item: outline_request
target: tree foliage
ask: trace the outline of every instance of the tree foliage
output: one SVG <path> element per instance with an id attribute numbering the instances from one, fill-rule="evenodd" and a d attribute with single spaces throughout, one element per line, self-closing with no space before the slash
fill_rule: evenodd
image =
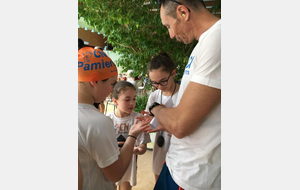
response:
<path id="1" fill-rule="evenodd" d="M 113 51 L 122 55 L 117 64 L 122 67 L 124 71 L 131 69 L 138 73 L 147 73 L 147 66 L 151 59 L 159 53 L 163 51 L 169 54 L 178 66 L 177 69 L 178 76 L 176 79 L 177 81 L 182 74 L 191 52 L 197 41 L 187 45 L 170 39 L 168 31 L 161 23 L 158 6 L 155 0 L 151 0 L 147 1 L 143 0 L 115 0 L 111 1 L 103 0 L 79 0 L 78 9 L 78 18 L 83 17 L 86 22 L 91 26 L 95 28 L 102 33 L 107 38 L 107 42 L 114 46 Z M 150 11 L 156 8 L 158 11 Z"/>
<path id="2" fill-rule="evenodd" d="M 136 105 L 134 109 L 135 112 L 139 113 L 143 110 L 145 110 L 147 103 L 148 99 L 148 95 L 146 94 L 139 96 L 136 97 Z"/>

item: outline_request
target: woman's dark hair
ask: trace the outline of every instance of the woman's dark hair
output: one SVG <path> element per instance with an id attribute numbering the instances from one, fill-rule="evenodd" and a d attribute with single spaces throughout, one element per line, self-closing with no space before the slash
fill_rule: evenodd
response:
<path id="1" fill-rule="evenodd" d="M 170 73 L 176 68 L 175 64 L 171 58 L 170 58 L 168 54 L 163 52 L 163 53 L 158 54 L 157 56 L 152 59 L 148 66 L 148 70 L 149 72 L 153 70 L 162 69 L 162 70 L 167 72 Z"/>
<path id="2" fill-rule="evenodd" d="M 136 92 L 136 90 L 135 86 L 131 83 L 126 81 L 120 81 L 116 83 L 113 90 L 112 97 L 116 99 L 118 99 L 120 94 L 124 91 L 128 89 L 129 88 L 131 88 L 135 90 Z"/>

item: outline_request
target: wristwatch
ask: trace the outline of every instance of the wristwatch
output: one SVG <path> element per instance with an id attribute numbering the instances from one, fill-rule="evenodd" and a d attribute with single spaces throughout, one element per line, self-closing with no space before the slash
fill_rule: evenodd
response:
<path id="1" fill-rule="evenodd" d="M 153 108 L 161 104 L 158 104 L 160 103 L 154 102 L 149 106 L 149 110 L 150 114 L 148 115 L 153 116 L 155 115 L 150 111 L 153 109 Z"/>

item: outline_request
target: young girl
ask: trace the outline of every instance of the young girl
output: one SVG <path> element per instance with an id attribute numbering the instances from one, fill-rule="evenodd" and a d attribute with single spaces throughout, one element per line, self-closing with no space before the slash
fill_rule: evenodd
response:
<path id="1" fill-rule="evenodd" d="M 125 81 L 119 81 L 115 86 L 112 96 L 114 104 L 117 106 L 115 113 L 111 113 L 107 114 L 113 121 L 116 134 L 117 139 L 119 139 L 119 145 L 123 145 L 122 138 L 127 141 L 129 132 L 133 124 L 138 120 L 133 119 L 138 116 L 142 116 L 142 114 L 133 111 L 135 107 L 136 103 L 136 90 L 133 84 L 129 82 Z M 149 134 L 143 131 L 137 138 L 133 152 L 132 160 L 126 172 L 121 180 L 116 183 L 116 185 L 119 185 L 119 190 L 129 190 L 136 185 L 137 165 L 137 155 L 141 155 L 145 153 L 147 147 L 147 143 L 151 142 Z"/>
<path id="2" fill-rule="evenodd" d="M 158 103 L 163 104 L 170 98 L 171 98 L 174 105 L 178 95 L 178 91 L 180 86 L 174 82 L 174 77 L 176 73 L 175 65 L 172 59 L 165 53 L 161 53 L 153 59 L 150 63 L 148 67 L 149 72 L 150 84 L 158 89 L 150 94 L 145 111 L 149 112 L 149 106 L 154 102 Z M 165 131 L 157 131 L 153 150 L 152 171 L 153 171 L 156 182 L 163 166 L 164 160 L 165 162 L 165 157 L 170 145 L 171 134 Z"/>
<path id="3" fill-rule="evenodd" d="M 99 189 L 114 190 L 114 183 L 120 180 L 126 171 L 129 164 L 130 164 L 137 136 L 148 126 L 148 122 L 135 123 L 130 129 L 128 133 L 128 138 L 121 151 L 119 151 L 117 141 L 115 137 L 115 133 L 111 119 L 105 116 L 95 108 L 93 104 L 104 100 L 112 91 L 117 79 L 117 68 L 110 58 L 105 53 L 100 50 L 95 50 L 89 47 L 83 47 L 78 52 L 78 154 L 80 167 L 83 175 L 83 189 Z"/>

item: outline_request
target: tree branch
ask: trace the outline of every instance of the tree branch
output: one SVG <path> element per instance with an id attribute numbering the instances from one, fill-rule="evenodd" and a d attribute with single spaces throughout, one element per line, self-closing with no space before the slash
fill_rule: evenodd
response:
<path id="1" fill-rule="evenodd" d="M 116 42 L 117 44 L 123 47 L 130 48 L 136 53 L 137 53 L 135 49 L 131 46 L 127 46 Z"/>

